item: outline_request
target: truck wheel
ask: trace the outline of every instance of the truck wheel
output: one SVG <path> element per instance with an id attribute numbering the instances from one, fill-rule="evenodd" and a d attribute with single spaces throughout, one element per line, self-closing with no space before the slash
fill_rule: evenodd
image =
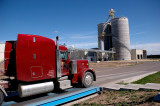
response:
<path id="1" fill-rule="evenodd" d="M 3 92 L 0 90 L 0 106 L 2 105 L 4 98 Z"/>
<path id="2" fill-rule="evenodd" d="M 83 87 L 85 87 L 86 88 L 91 86 L 93 82 L 93 74 L 90 72 L 86 72 L 83 77 L 83 83 L 82 81 Z"/>

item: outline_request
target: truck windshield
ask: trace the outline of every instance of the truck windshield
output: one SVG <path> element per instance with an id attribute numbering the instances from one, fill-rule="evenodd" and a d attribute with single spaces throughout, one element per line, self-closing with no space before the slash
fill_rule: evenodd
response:
<path id="1" fill-rule="evenodd" d="M 65 60 L 68 59 L 67 54 L 67 52 L 65 51 L 61 51 L 61 56 L 60 54 L 61 58 L 61 59 Z"/>

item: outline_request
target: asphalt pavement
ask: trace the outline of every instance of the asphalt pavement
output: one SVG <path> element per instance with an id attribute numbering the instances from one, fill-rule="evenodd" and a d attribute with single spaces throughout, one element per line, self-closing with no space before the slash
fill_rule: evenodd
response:
<path id="1" fill-rule="evenodd" d="M 108 83 L 114 82 L 119 80 L 132 77 L 148 73 L 158 71 L 160 71 L 160 62 L 143 62 L 145 63 L 131 66 L 113 67 L 93 67 L 96 73 L 97 79 L 97 81 L 92 84 L 95 86 L 102 86 L 107 84 Z"/>

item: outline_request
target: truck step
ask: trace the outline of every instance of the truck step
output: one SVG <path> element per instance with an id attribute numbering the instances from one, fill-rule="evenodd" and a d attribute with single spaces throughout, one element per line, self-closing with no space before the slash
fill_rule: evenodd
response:
<path id="1" fill-rule="evenodd" d="M 71 80 L 65 80 L 61 81 L 57 81 L 59 82 L 60 89 L 64 90 L 72 87 L 71 84 Z"/>

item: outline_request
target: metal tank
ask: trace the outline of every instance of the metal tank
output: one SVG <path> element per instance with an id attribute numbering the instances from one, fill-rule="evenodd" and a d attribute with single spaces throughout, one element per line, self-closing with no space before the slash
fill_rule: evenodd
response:
<path id="1" fill-rule="evenodd" d="M 104 25 L 104 23 L 100 23 L 99 25 L 98 23 L 98 48 L 101 50 L 110 50 L 111 47 L 112 49 L 112 41 L 111 30 L 111 26 L 109 22 L 106 26 L 106 28 Z M 105 28 L 104 30 L 104 26 Z"/>
<path id="2" fill-rule="evenodd" d="M 20 97 L 25 97 L 34 95 L 42 93 L 50 92 L 54 90 L 54 84 L 51 80 L 50 82 L 36 83 L 36 84 L 22 85 L 20 84 L 18 87 L 18 92 Z"/>
<path id="3" fill-rule="evenodd" d="M 117 60 L 131 60 L 130 44 L 129 29 L 128 18 L 126 17 L 118 17 L 120 18 L 115 18 L 111 20 L 111 24 L 112 36 L 112 40 L 113 48 L 116 52 L 114 57 L 116 61 Z"/>
<path id="4" fill-rule="evenodd" d="M 104 50 L 110 50 L 112 47 L 112 40 L 111 31 L 111 27 L 110 23 L 108 23 L 104 31 L 105 32 L 104 43 Z"/>
<path id="5" fill-rule="evenodd" d="M 104 50 L 104 37 L 102 35 L 104 23 L 101 23 L 97 25 L 98 27 L 98 47 L 100 50 Z"/>

